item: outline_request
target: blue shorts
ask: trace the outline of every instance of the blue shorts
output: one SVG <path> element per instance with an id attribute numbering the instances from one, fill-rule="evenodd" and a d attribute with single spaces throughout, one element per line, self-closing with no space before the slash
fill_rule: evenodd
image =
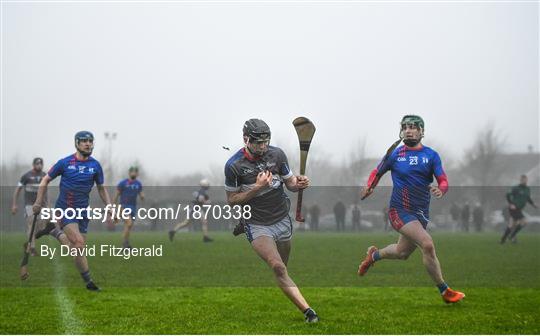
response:
<path id="1" fill-rule="evenodd" d="M 78 226 L 80 233 L 82 233 L 86 234 L 88 230 L 89 219 L 88 217 L 83 215 L 82 218 L 77 218 L 78 216 L 74 218 L 66 218 L 64 217 L 59 219 L 58 222 L 59 225 L 62 229 L 66 226 L 72 224 L 78 224 Z"/>
<path id="2" fill-rule="evenodd" d="M 403 226 L 412 221 L 419 221 L 426 230 L 427 225 L 429 221 L 428 213 L 421 210 L 414 211 L 391 207 L 388 212 L 388 216 L 390 220 L 392 227 L 398 232 Z"/>
<path id="3" fill-rule="evenodd" d="M 129 210 L 128 215 L 129 217 L 130 215 L 132 219 L 135 219 L 137 214 L 137 207 L 133 205 L 129 205 L 121 204 L 122 208 L 122 212 L 126 210 L 123 209 L 127 209 Z"/>

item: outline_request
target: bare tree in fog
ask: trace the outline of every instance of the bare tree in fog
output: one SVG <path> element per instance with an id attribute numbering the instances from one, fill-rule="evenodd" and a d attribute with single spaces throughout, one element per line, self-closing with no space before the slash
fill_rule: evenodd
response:
<path id="1" fill-rule="evenodd" d="M 464 160 L 460 171 L 469 178 L 470 182 L 466 184 L 477 186 L 477 192 L 481 206 L 484 207 L 488 206 L 487 202 L 489 193 L 491 187 L 498 185 L 505 168 L 503 165 L 499 164 L 503 149 L 506 143 L 506 139 L 496 130 L 494 125 L 491 121 L 479 132 L 475 141 L 471 147 L 466 150 Z"/>

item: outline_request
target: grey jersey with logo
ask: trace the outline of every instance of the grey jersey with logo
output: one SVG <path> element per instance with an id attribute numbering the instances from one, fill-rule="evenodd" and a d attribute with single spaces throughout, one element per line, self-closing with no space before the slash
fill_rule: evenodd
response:
<path id="1" fill-rule="evenodd" d="M 210 198 L 208 194 L 206 189 L 202 188 L 197 191 L 193 193 L 194 198 L 192 202 L 193 205 L 197 205 L 201 206 L 205 204 Z"/>
<path id="2" fill-rule="evenodd" d="M 24 187 L 24 193 L 25 205 L 33 205 L 37 197 L 37 193 L 39 185 L 42 179 L 46 174 L 42 171 L 38 173 L 33 170 L 30 170 L 22 176 L 18 184 L 19 187 Z"/>
<path id="3" fill-rule="evenodd" d="M 231 192 L 244 192 L 253 188 L 258 174 L 267 170 L 273 174 L 272 186 L 263 189 L 253 198 L 244 204 L 251 205 L 251 218 L 247 222 L 259 225 L 271 225 L 278 222 L 289 214 L 289 201 L 284 191 L 283 184 L 285 179 L 292 177 L 293 175 L 290 169 L 286 155 L 282 150 L 276 147 L 270 146 L 267 152 L 261 157 L 254 160 L 249 159 L 245 153 L 245 149 L 241 149 L 228 160 L 225 166 L 225 190 Z"/>

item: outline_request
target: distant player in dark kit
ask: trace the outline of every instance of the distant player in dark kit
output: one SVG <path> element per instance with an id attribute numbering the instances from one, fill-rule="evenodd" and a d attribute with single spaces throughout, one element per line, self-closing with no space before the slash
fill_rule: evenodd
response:
<path id="1" fill-rule="evenodd" d="M 515 186 L 505 195 L 508 202 L 508 210 L 511 218 L 509 224 L 504 233 L 501 239 L 501 244 L 505 243 L 508 236 L 513 243 L 517 243 L 516 235 L 526 224 L 525 216 L 522 211 L 528 202 L 535 208 L 537 208 L 536 204 L 532 200 L 530 194 L 530 189 L 527 185 L 528 180 L 526 175 L 521 175 L 519 185 Z"/>
<path id="2" fill-rule="evenodd" d="M 24 212 L 26 223 L 26 227 L 27 237 L 30 233 L 33 219 L 33 212 L 32 207 L 37 197 L 38 188 L 41 181 L 46 174 L 43 171 L 43 162 L 42 158 L 34 158 L 31 170 L 22 175 L 14 192 L 11 212 L 14 216 L 18 211 L 17 202 L 20 193 L 24 188 L 24 201 L 25 207 Z M 35 234 L 38 230 L 35 230 L 30 246 L 30 251 L 31 255 L 36 256 L 37 254 L 35 248 Z M 35 224 L 40 228 L 48 223 L 48 222 L 40 220 Z M 44 203 L 48 202 L 47 201 L 45 196 Z M 26 248 L 26 243 L 25 244 L 25 250 Z"/>
<path id="3" fill-rule="evenodd" d="M 89 195 L 95 183 L 100 196 L 105 205 L 111 207 L 111 201 L 108 193 L 104 186 L 104 175 L 100 163 L 91 156 L 94 146 L 94 137 L 92 133 L 87 131 L 81 131 L 76 133 L 74 138 L 76 153 L 59 160 L 49 171 L 40 184 L 36 201 L 33 207 L 34 214 L 39 214 L 42 208 L 43 200 L 46 194 L 48 184 L 57 177 L 61 175 L 60 192 L 54 208 L 63 210 L 70 209 L 76 212 L 81 212 L 83 218 L 78 218 L 70 215 L 60 219 L 58 223 L 62 230 L 58 234 L 65 233 L 70 243 L 70 248 L 76 248 L 81 252 L 85 246 L 89 220 L 87 210 L 89 203 Z M 93 291 L 98 291 L 99 289 L 92 280 L 89 269 L 87 259 L 83 253 L 79 253 L 74 259 L 77 268 L 86 284 L 86 288 Z"/>
<path id="4" fill-rule="evenodd" d="M 210 186 L 210 182 L 206 179 L 202 179 L 199 184 L 200 184 L 200 189 L 193 194 L 194 198 L 192 202 L 192 207 L 197 206 L 201 207 L 211 203 L 208 193 Z M 186 218 L 185 220 L 177 224 L 173 229 L 169 231 L 169 239 L 172 243 L 176 232 L 181 229 L 188 226 L 193 223 L 194 219 L 190 218 Z M 209 237 L 208 230 L 208 220 L 203 216 L 199 219 L 201 223 L 203 235 L 203 242 L 207 243 L 214 241 Z M 206 212 L 201 208 L 203 214 Z"/>
<path id="5" fill-rule="evenodd" d="M 371 174 L 362 196 L 368 196 L 372 193 L 381 175 L 390 170 L 392 175 L 393 189 L 388 214 L 394 229 L 400 233 L 399 241 L 382 249 L 372 246 L 368 248 L 367 255 L 359 267 L 358 274 L 362 277 L 373 264 L 382 259 L 406 259 L 416 250 L 417 246 L 421 249 L 423 257 L 423 263 L 446 303 L 454 303 L 460 301 L 466 296 L 462 293 L 451 289 L 444 281 L 432 238 L 426 229 L 429 219 L 430 194 L 439 199 L 448 191 L 448 182 L 438 153 L 432 149 L 420 143 L 424 134 L 424 121 L 417 115 L 405 115 L 401 122 L 400 138 L 402 138 L 405 145 L 396 148 L 388 157 L 384 159 Z M 433 176 L 437 179 L 438 187 L 432 186 Z"/>
<path id="6" fill-rule="evenodd" d="M 225 166 L 225 187 L 229 205 L 247 205 L 251 206 L 250 219 L 245 220 L 244 227 L 246 236 L 255 252 L 264 260 L 273 271 L 279 286 L 284 293 L 304 314 L 306 322 L 313 323 L 318 321 L 318 317 L 314 310 L 310 308 L 297 286 L 289 276 L 287 266 L 291 247 L 292 229 L 292 222 L 289 216 L 290 201 L 284 192 L 283 185 L 289 190 L 294 192 L 309 187 L 309 179 L 305 176 L 294 176 L 289 167 L 287 157 L 281 149 L 269 145 L 271 136 L 270 129 L 266 123 L 259 119 L 251 119 L 245 122 L 243 129 L 244 148 L 237 151 L 227 162 Z"/>
<path id="7" fill-rule="evenodd" d="M 120 205 L 122 209 L 129 209 L 129 214 L 128 218 L 123 218 L 124 226 L 122 237 L 123 237 L 123 248 L 132 248 L 129 241 L 130 233 L 137 214 L 137 197 L 140 197 L 141 201 L 144 201 L 144 196 L 142 183 L 137 179 L 139 171 L 137 167 L 130 167 L 128 173 L 128 178 L 121 180 L 117 186 L 117 191 L 113 202 Z"/>

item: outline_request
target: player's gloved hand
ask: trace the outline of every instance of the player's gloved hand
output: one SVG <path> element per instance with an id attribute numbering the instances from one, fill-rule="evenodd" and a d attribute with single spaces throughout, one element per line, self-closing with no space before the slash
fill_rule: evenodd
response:
<path id="1" fill-rule="evenodd" d="M 297 181 L 297 186 L 299 190 L 302 190 L 308 188 L 310 184 L 310 181 L 308 177 L 303 175 L 300 175 L 296 177 Z"/>
<path id="2" fill-rule="evenodd" d="M 35 204 L 32 206 L 33 213 L 36 215 L 38 215 L 40 212 L 42 208 L 43 207 L 39 204 L 37 203 L 33 203 Z"/>
<path id="3" fill-rule="evenodd" d="M 438 187 L 432 186 L 431 185 L 430 190 L 431 194 L 435 197 L 437 198 L 441 198 L 443 195 L 443 193 Z"/>
<path id="4" fill-rule="evenodd" d="M 511 210 L 515 210 L 516 208 L 517 207 L 513 204 L 510 204 L 509 207 Z"/>
<path id="5" fill-rule="evenodd" d="M 17 212 L 18 208 L 16 205 L 13 205 L 11 209 L 12 216 L 13 214 L 14 216 Z"/>

